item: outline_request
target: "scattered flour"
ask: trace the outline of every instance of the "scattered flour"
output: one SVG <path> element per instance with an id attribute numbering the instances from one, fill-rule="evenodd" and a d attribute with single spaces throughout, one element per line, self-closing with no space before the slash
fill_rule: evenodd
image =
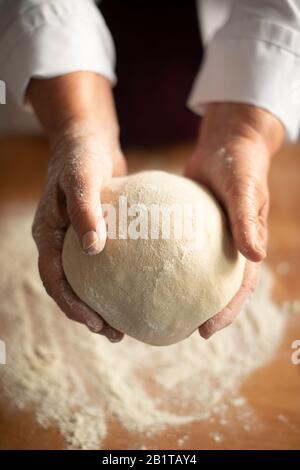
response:
<path id="1" fill-rule="evenodd" d="M 189 436 L 188 434 L 186 434 L 182 435 L 179 439 L 178 437 L 177 442 L 178 447 L 183 447 L 187 440 Z"/>
<path id="2" fill-rule="evenodd" d="M 244 423 L 243 428 L 245 432 L 250 432 L 252 428 L 251 425 L 247 424 L 245 424 Z"/>
<path id="3" fill-rule="evenodd" d="M 289 301 L 287 300 L 282 303 L 281 308 L 284 313 L 288 315 L 298 315 L 300 312 L 300 301 L 298 300 L 293 300 Z"/>
<path id="4" fill-rule="evenodd" d="M 211 439 L 216 443 L 218 443 L 218 444 L 223 442 L 224 440 L 224 439 L 223 435 L 217 432 L 211 432 L 210 435 Z"/>
<path id="5" fill-rule="evenodd" d="M 283 261 L 283 262 L 278 263 L 276 267 L 276 273 L 280 275 L 285 276 L 289 274 L 291 270 L 291 267 L 289 263 Z"/>
<path id="6" fill-rule="evenodd" d="M 288 419 L 285 415 L 281 414 L 280 413 L 277 417 L 278 421 L 279 421 L 286 424 L 287 422 L 288 424 Z"/>
<path id="7" fill-rule="evenodd" d="M 208 341 L 201 339 L 197 332 L 187 340 L 175 345 L 161 348 L 148 346 L 128 338 L 118 344 L 111 344 L 103 337 L 90 333 L 88 329 L 65 318 L 52 301 L 45 293 L 37 272 L 37 253 L 30 234 L 30 227 L 33 216 L 33 207 L 24 204 L 23 209 L 9 208 L 1 216 L 0 287 L 1 308 L 0 315 L 0 336 L 7 344 L 7 365 L 0 367 L 1 392 L 17 408 L 33 407 L 37 422 L 43 426 L 56 425 L 65 439 L 67 448 L 98 449 L 108 433 L 108 417 L 112 415 L 129 431 L 144 433 L 147 446 L 147 437 L 166 428 L 196 421 L 221 422 L 226 425 L 226 413 L 231 403 L 240 410 L 248 405 L 240 393 L 239 387 L 246 376 L 269 359 L 279 343 L 285 319 L 270 299 L 272 283 L 269 273 L 265 268 L 259 288 L 236 322 Z M 249 409 L 240 420 L 245 431 L 250 430 Z M 211 437 L 215 442 L 221 443 L 223 436 L 212 432 Z M 185 435 L 178 444 L 183 445 L 186 439 Z"/>

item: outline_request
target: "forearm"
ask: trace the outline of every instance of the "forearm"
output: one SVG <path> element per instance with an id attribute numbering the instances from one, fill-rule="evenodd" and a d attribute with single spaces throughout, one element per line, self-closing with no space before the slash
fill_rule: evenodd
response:
<path id="1" fill-rule="evenodd" d="M 300 34 L 300 0 L 242 0 L 234 2 L 224 1 L 220 10 L 217 4 L 221 2 L 201 0 L 201 11 L 208 24 L 211 19 L 211 26 L 218 26 L 217 30 L 204 31 L 207 43 L 205 60 L 195 80 L 188 102 L 192 110 L 199 114 L 203 114 L 208 104 L 219 102 L 246 103 L 268 111 L 278 118 L 283 124 L 287 138 L 291 140 L 299 139 L 300 121 L 300 110 L 298 96 L 300 73 L 299 48 Z M 215 19 L 220 20 L 217 25 Z"/>
<path id="2" fill-rule="evenodd" d="M 91 72 L 76 72 L 49 79 L 32 79 L 29 84 L 26 95 L 27 100 L 31 103 L 36 114 L 43 127 L 46 134 L 50 141 L 54 142 L 65 134 L 75 132 L 78 134 L 101 136 L 103 143 L 118 141 L 119 130 L 110 83 L 105 77 Z"/>
<path id="3" fill-rule="evenodd" d="M 93 1 L 79 0 L 17 0 L 0 0 L 0 61 L 1 79 L 6 82 L 8 90 L 18 105 L 23 108 L 26 90 L 29 84 L 36 81 L 33 77 L 38 77 L 48 82 L 48 78 L 59 77 L 65 77 L 69 74 L 80 71 L 86 71 L 106 77 L 111 84 L 115 84 L 116 78 L 114 73 L 115 55 L 113 40 L 100 11 Z"/>
<path id="4" fill-rule="evenodd" d="M 93 311 L 74 294 L 66 280 L 61 262 L 61 255 L 65 231 L 69 224 L 73 226 L 83 251 L 88 255 L 98 254 L 104 247 L 106 239 L 106 227 L 101 204 L 101 191 L 112 175 L 123 174 L 126 166 L 119 146 L 118 127 L 110 85 L 102 76 L 86 72 L 77 72 L 46 80 L 31 80 L 27 92 L 27 98 L 31 103 L 50 141 L 51 147 L 51 156 L 44 189 L 38 207 L 33 225 L 33 236 L 39 250 L 39 269 L 45 288 L 69 318 L 84 324 L 91 330 L 105 335 L 113 341 L 118 340 L 123 336 L 111 328 Z"/>

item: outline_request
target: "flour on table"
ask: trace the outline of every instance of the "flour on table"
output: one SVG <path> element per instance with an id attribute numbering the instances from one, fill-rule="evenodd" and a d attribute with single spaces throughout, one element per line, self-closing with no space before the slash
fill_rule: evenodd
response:
<path id="1" fill-rule="evenodd" d="M 265 267 L 259 288 L 234 324 L 216 335 L 209 341 L 202 340 L 197 332 L 185 341 L 171 346 L 160 348 L 149 346 L 128 338 L 118 344 L 111 344 L 103 337 L 90 333 L 88 329 L 65 318 L 45 292 L 38 275 L 36 249 L 31 238 L 30 231 L 34 208 L 25 204 L 22 208 L 8 207 L 1 217 L 0 286 L 1 307 L 0 318 L 1 339 L 7 343 L 7 365 L 0 367 L 1 392 L 14 407 L 33 409 L 38 423 L 43 426 L 56 425 L 66 442 L 66 448 L 99 449 L 109 431 L 109 417 L 113 415 L 125 429 L 133 433 L 143 433 L 145 447 L 149 448 L 147 439 L 166 428 L 178 429 L 188 423 L 202 421 L 226 424 L 228 408 L 232 407 L 243 430 L 248 431 L 255 423 L 255 418 L 249 406 L 239 390 L 243 379 L 255 369 L 269 360 L 279 344 L 285 321 L 284 317 L 272 302 L 270 296 L 272 284 L 269 272 Z M 221 442 L 223 438 L 221 434 L 210 434 L 214 442 Z M 186 431 L 183 427 L 182 434 L 186 442 Z M 179 439 L 178 446 L 184 443 Z"/>

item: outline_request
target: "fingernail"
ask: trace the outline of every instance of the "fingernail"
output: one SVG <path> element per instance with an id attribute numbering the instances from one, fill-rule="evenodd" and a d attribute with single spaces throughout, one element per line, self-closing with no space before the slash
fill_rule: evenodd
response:
<path id="1" fill-rule="evenodd" d="M 86 321 L 86 325 L 91 332 L 98 333 L 102 330 L 104 326 L 104 322 L 99 317 L 99 319 L 92 321 L 94 320 L 88 320 Z"/>
<path id="2" fill-rule="evenodd" d="M 101 251 L 104 247 L 107 239 L 107 232 L 106 225 L 105 221 L 103 217 L 101 217 L 98 222 L 96 229 L 97 235 L 98 235 L 99 243 L 101 247 Z"/>
<path id="3" fill-rule="evenodd" d="M 115 342 L 119 342 L 121 338 L 120 337 L 119 335 L 115 330 L 109 329 L 107 332 L 108 339 L 112 342 L 115 343 Z"/>
<path id="4" fill-rule="evenodd" d="M 98 235 L 96 231 L 90 231 L 86 233 L 85 233 L 82 238 L 82 248 L 85 253 L 89 255 L 91 255 L 98 254 L 101 248 L 101 244 Z"/>
<path id="5" fill-rule="evenodd" d="M 259 241 L 255 243 L 255 247 L 256 251 L 260 253 L 260 254 L 264 259 L 266 256 L 266 250 L 262 241 Z"/>
<path id="6" fill-rule="evenodd" d="M 208 330 L 210 329 L 205 328 L 201 328 L 201 326 L 198 330 L 200 335 L 202 338 L 207 340 L 211 337 L 213 333 Z"/>
<path id="7" fill-rule="evenodd" d="M 209 333 L 204 333 L 199 331 L 200 335 L 203 339 L 208 340 L 212 335 L 212 333 L 208 334 Z"/>

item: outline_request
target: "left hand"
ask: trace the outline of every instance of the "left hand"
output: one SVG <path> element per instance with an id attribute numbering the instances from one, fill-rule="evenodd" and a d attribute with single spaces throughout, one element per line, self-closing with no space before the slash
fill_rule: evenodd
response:
<path id="1" fill-rule="evenodd" d="M 204 338 L 208 338 L 217 331 L 230 324 L 237 315 L 248 297 L 255 290 L 258 280 L 259 262 L 266 257 L 267 234 L 267 219 L 269 204 L 268 181 L 268 172 L 272 155 L 282 146 L 284 131 L 282 124 L 275 116 L 264 110 L 251 105 L 232 103 L 213 103 L 208 105 L 200 129 L 198 141 L 194 152 L 188 162 L 185 173 L 187 177 L 198 181 L 210 189 L 217 198 L 228 214 L 234 240 L 237 248 L 247 259 L 242 285 L 234 297 L 225 308 L 199 327 L 199 332 Z"/>

